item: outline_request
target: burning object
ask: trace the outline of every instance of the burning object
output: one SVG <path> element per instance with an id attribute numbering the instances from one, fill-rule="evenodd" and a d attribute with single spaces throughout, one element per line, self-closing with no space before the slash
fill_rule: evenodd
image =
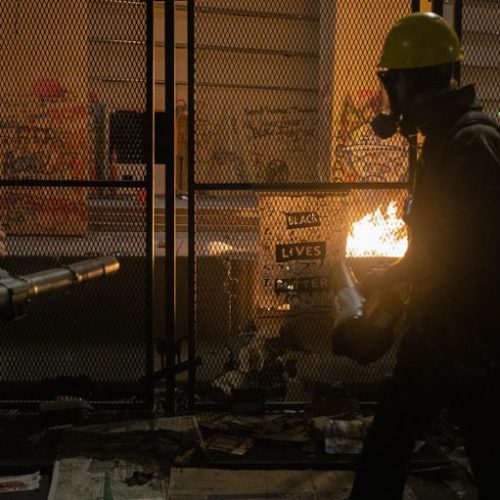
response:
<path id="1" fill-rule="evenodd" d="M 397 257 L 402 257 L 406 252 L 408 245 L 408 241 L 406 227 L 404 221 L 397 217 L 397 206 L 396 202 L 392 201 L 388 204 L 384 214 L 380 205 L 374 212 L 369 213 L 359 220 L 353 223 L 347 238 L 346 253 L 348 257 L 372 257 L 376 256 Z"/>

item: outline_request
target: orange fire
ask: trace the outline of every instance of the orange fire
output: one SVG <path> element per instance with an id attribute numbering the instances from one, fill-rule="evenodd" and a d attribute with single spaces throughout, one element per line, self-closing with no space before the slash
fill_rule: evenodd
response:
<path id="1" fill-rule="evenodd" d="M 366 215 L 361 219 L 352 224 L 347 240 L 346 253 L 348 257 L 372 257 L 376 256 L 397 257 L 401 257 L 405 254 L 408 244 L 407 232 L 405 224 L 402 219 L 397 217 L 397 204 L 393 200 L 387 207 L 384 214 L 381 205 L 373 212 Z"/>

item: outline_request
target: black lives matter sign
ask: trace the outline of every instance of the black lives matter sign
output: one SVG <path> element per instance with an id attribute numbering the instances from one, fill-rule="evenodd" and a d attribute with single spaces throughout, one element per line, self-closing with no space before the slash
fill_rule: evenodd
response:
<path id="1" fill-rule="evenodd" d="M 301 243 L 277 244 L 275 248 L 276 254 L 276 262 L 283 263 L 293 261 L 300 261 L 323 260 L 326 258 L 326 242 L 304 242 Z"/>
<path id="2" fill-rule="evenodd" d="M 314 211 L 305 211 L 301 212 L 285 212 L 286 225 L 287 229 L 291 230 L 294 229 L 306 228 L 315 227 L 320 227 L 321 225 L 320 217 L 318 213 Z"/>
<path id="3" fill-rule="evenodd" d="M 261 290 L 256 299 L 259 307 L 266 316 L 276 311 L 280 316 L 284 311 L 303 312 L 311 308 L 323 307 L 330 310 L 332 297 L 331 268 L 332 262 L 345 252 L 347 198 L 345 193 L 317 193 L 304 195 L 263 192 L 259 194 L 259 262 L 261 266 Z"/>

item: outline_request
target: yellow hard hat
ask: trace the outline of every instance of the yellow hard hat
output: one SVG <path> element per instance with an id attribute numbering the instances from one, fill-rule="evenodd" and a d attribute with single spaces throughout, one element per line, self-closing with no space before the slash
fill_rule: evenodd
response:
<path id="1" fill-rule="evenodd" d="M 456 33 L 443 17 L 433 13 L 427 12 L 411 14 L 397 21 L 388 33 L 384 44 L 379 66 L 388 69 L 405 69 L 426 67 L 450 63 L 463 60 L 463 53 L 460 47 L 460 42 Z"/>

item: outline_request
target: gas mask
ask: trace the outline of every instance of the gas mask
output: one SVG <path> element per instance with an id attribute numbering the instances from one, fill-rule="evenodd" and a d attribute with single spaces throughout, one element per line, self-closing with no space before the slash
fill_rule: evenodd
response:
<path id="1" fill-rule="evenodd" d="M 397 89 L 399 75 L 393 70 L 377 72 L 382 85 L 382 91 L 383 101 L 382 111 L 372 120 L 371 125 L 374 132 L 377 136 L 383 139 L 387 139 L 391 137 L 399 130 L 402 135 L 406 137 L 416 133 L 416 128 L 407 118 L 410 113 L 405 113 L 404 105 Z"/>
<path id="2" fill-rule="evenodd" d="M 394 117 L 390 113 L 386 112 L 381 112 L 372 120 L 371 125 L 373 130 L 376 135 L 382 139 L 387 139 L 393 136 L 398 130 L 398 124 Z"/>

